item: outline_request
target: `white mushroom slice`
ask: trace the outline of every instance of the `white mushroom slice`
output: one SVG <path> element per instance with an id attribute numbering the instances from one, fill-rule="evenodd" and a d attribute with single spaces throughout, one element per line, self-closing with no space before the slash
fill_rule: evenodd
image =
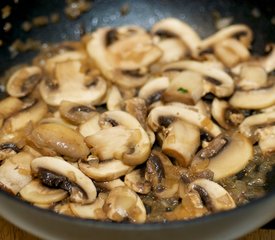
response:
<path id="1" fill-rule="evenodd" d="M 200 133 L 199 128 L 193 125 L 183 121 L 178 120 L 170 124 L 168 128 L 164 131 L 166 136 L 163 140 L 162 149 L 165 154 L 171 157 L 175 158 L 178 165 L 185 167 L 188 166 L 196 151 L 200 144 Z"/>
<path id="2" fill-rule="evenodd" d="M 5 122 L 3 127 L 6 131 L 10 132 L 14 132 L 21 129 L 25 128 L 30 122 L 34 124 L 38 122 L 46 115 L 48 111 L 48 107 L 47 106 L 43 101 L 39 100 L 35 100 L 30 106 L 26 108 L 21 110 L 17 113 L 8 118 Z"/>
<path id="3" fill-rule="evenodd" d="M 46 154 L 53 155 L 60 154 L 67 157 L 72 158 L 74 161 L 80 159 L 86 159 L 90 152 L 84 141 L 84 138 L 76 131 L 72 129 L 61 124 L 51 123 L 44 123 L 46 124 L 41 124 L 34 128 L 29 137 L 33 144 L 39 149 L 44 150 Z"/>
<path id="4" fill-rule="evenodd" d="M 228 192 L 221 186 L 215 182 L 211 181 L 207 179 L 198 179 L 194 181 L 193 181 L 188 187 L 190 191 L 197 191 L 200 196 L 205 203 L 207 207 L 210 211 L 215 212 L 223 211 L 232 209 L 236 207 L 236 205 L 234 201 Z"/>
<path id="5" fill-rule="evenodd" d="M 88 204 L 93 202 L 96 198 L 96 189 L 91 179 L 85 175 L 78 169 L 73 166 L 69 163 L 60 158 L 48 157 L 41 157 L 34 159 L 31 163 L 31 167 L 33 172 L 38 175 L 41 181 L 48 186 L 53 187 L 58 187 L 63 189 L 69 191 L 71 201 L 78 203 Z"/>
<path id="6" fill-rule="evenodd" d="M 166 77 L 158 77 L 147 82 L 140 90 L 138 94 L 139 97 L 144 99 L 148 105 L 149 105 L 161 99 L 163 91 L 169 86 L 169 79 Z"/>
<path id="7" fill-rule="evenodd" d="M 106 78 L 124 87 L 129 88 L 140 86 L 144 84 L 147 79 L 143 72 L 142 68 L 146 67 L 154 62 L 161 57 L 161 50 L 153 44 L 152 40 L 148 33 L 139 31 L 136 31 L 119 39 L 115 37 L 116 41 L 109 41 L 110 35 L 115 35 L 122 29 L 120 28 L 116 30 L 108 28 L 100 28 L 92 34 L 91 40 L 87 44 L 87 51 L 89 55 Z"/>
<path id="8" fill-rule="evenodd" d="M 118 125 L 121 125 L 133 130 L 138 130 L 141 135 L 141 139 L 137 142 L 135 146 L 131 146 L 131 147 L 130 151 L 124 153 L 121 159 L 125 164 L 132 165 L 137 165 L 142 163 L 146 161 L 150 153 L 151 147 L 151 143 L 147 133 L 146 132 L 142 127 L 138 120 L 130 114 L 122 111 L 108 111 L 102 114 L 101 113 L 100 119 L 99 121 L 102 128 L 110 127 Z"/>
<path id="9" fill-rule="evenodd" d="M 41 82 L 39 89 L 41 95 L 45 102 L 49 104 L 49 105 L 58 106 L 63 100 L 68 101 L 80 103 L 85 103 L 94 104 L 103 97 L 107 89 L 107 85 L 104 79 L 98 77 L 90 84 L 86 84 L 88 76 L 81 72 L 81 67 L 82 65 L 80 61 L 66 61 L 68 62 L 57 63 L 55 69 L 55 77 L 57 82 L 57 86 L 53 87 L 49 86 L 45 80 Z"/>
<path id="10" fill-rule="evenodd" d="M 145 173 L 146 172 L 140 169 L 137 169 L 125 175 L 124 180 L 125 184 L 131 189 L 136 192 L 142 194 L 147 194 L 149 193 L 151 189 L 151 185 L 149 181 L 146 180 L 144 175 Z"/>
<path id="11" fill-rule="evenodd" d="M 134 167 L 126 165 L 120 160 L 113 159 L 115 160 L 104 161 L 97 163 L 89 163 L 79 162 L 79 166 L 80 170 L 92 179 L 96 181 L 109 181 L 114 180 L 126 174 L 131 171 Z"/>
<path id="12" fill-rule="evenodd" d="M 114 110 L 121 110 L 122 106 L 123 99 L 119 90 L 115 85 L 112 85 L 107 101 L 107 108 L 109 111 Z"/>
<path id="13" fill-rule="evenodd" d="M 3 164 L 0 167 L 0 189 L 1 189 L 5 190 L 15 195 L 26 185 L 32 180 L 31 172 L 31 168 L 30 164 L 33 159 L 33 155 L 23 152 L 21 152 L 5 160 Z"/>
<path id="14" fill-rule="evenodd" d="M 114 180 L 109 181 L 99 182 L 94 182 L 96 186 L 97 187 L 98 187 L 104 191 L 105 190 L 111 191 L 113 189 L 117 187 L 124 186 L 125 186 L 125 183 L 119 178 Z"/>
<path id="15" fill-rule="evenodd" d="M 40 81 L 42 77 L 42 73 L 40 68 L 36 66 L 32 66 L 30 67 L 24 67 L 18 70 L 9 78 L 6 89 L 9 95 L 13 96 L 14 97 L 23 97 L 27 95 L 32 92 L 35 87 Z"/>
<path id="16" fill-rule="evenodd" d="M 87 56 L 83 53 L 85 52 L 77 51 L 67 51 L 69 52 L 64 52 L 46 60 L 45 65 L 46 72 L 47 72 L 50 74 L 54 74 L 54 71 L 57 64 L 60 63 L 70 61 L 80 61 L 85 59 L 86 57 Z"/>
<path id="17" fill-rule="evenodd" d="M 268 73 L 273 71 L 275 68 L 275 44 L 270 44 L 266 46 L 266 50 L 270 53 L 267 56 L 261 59 L 260 58 L 260 63 Z"/>
<path id="18" fill-rule="evenodd" d="M 204 77 L 204 89 L 205 93 L 211 92 L 217 96 L 220 97 L 225 97 L 230 96 L 233 92 L 234 88 L 233 79 L 224 71 L 214 66 L 195 61 L 187 60 L 183 61 L 168 64 L 164 66 L 162 70 L 164 71 L 181 70 L 179 71 L 188 70 L 193 71 L 202 74 Z"/>
<path id="19" fill-rule="evenodd" d="M 96 113 L 93 117 L 84 123 L 80 125 L 78 129 L 80 133 L 83 137 L 87 137 L 94 134 L 99 131 L 101 130 L 101 128 L 99 124 L 99 118 L 100 114 Z"/>
<path id="20" fill-rule="evenodd" d="M 87 219 L 104 220 L 108 219 L 107 218 L 106 213 L 103 211 L 102 207 L 103 208 L 105 201 L 107 197 L 105 193 L 99 193 L 98 197 L 97 198 L 93 203 L 84 205 L 82 204 L 73 203 L 69 203 L 71 211 L 73 212 L 75 216 Z"/>
<path id="21" fill-rule="evenodd" d="M 266 71 L 265 70 L 265 69 L 260 66 L 249 64 L 251 65 L 246 64 L 248 65 L 244 65 L 241 69 L 240 76 L 240 80 L 237 84 L 237 87 L 241 88 L 243 90 L 248 90 L 257 89 L 263 87 L 267 85 L 267 80 L 268 80 Z"/>
<path id="22" fill-rule="evenodd" d="M 173 197 L 177 194 L 179 187 L 180 178 L 181 176 L 179 171 L 179 167 L 173 165 L 169 158 L 165 155 L 159 151 L 153 150 L 149 158 L 146 163 L 145 175 L 145 179 L 150 182 L 152 187 L 152 191 L 156 197 L 161 198 L 169 198 Z"/>
<path id="23" fill-rule="evenodd" d="M 53 189 L 45 186 L 41 184 L 41 182 L 37 179 L 36 179 L 27 184 L 24 188 L 19 191 L 20 195 L 23 199 L 32 203 L 45 204 L 50 204 L 61 201 L 62 200 L 67 197 L 68 193 L 64 190 L 60 189 Z"/>
<path id="24" fill-rule="evenodd" d="M 253 90 L 246 90 L 248 91 L 243 90 L 239 90 L 235 91 L 234 95 L 230 98 L 229 102 L 232 106 L 236 108 L 247 109 L 260 109 L 265 108 L 271 106 L 275 103 L 275 84 L 272 84 L 274 85 Z"/>
<path id="25" fill-rule="evenodd" d="M 204 94 L 203 83 L 203 78 L 201 74 L 195 72 L 189 71 L 184 71 L 180 73 L 171 81 L 171 82 L 168 88 L 163 92 L 162 96 L 162 100 L 165 102 L 171 102 L 175 101 L 178 102 L 182 102 L 186 104 L 193 105 L 197 103 L 203 95 Z"/>
<path id="26" fill-rule="evenodd" d="M 7 142 L 9 143 L 1 143 L 0 146 L 0 162 L 5 159 L 14 155 L 20 152 L 21 151 L 21 147 L 20 149 L 15 143 Z"/>
<path id="27" fill-rule="evenodd" d="M 235 37 L 247 47 L 249 47 L 252 40 L 253 36 L 251 29 L 246 25 L 238 24 L 234 25 L 232 25 L 222 29 L 209 37 L 201 41 L 199 48 L 200 50 L 204 50 L 209 48 L 218 43 L 226 39 L 233 37 Z"/>
<path id="28" fill-rule="evenodd" d="M 211 118 L 211 111 L 210 107 L 207 103 L 202 100 L 199 100 L 196 104 L 195 106 L 201 114 L 202 114 L 210 118 Z"/>
<path id="29" fill-rule="evenodd" d="M 271 111 L 273 112 L 269 112 L 252 115 L 248 117 L 240 124 L 239 128 L 241 133 L 245 136 L 249 138 L 253 141 L 253 143 L 258 140 L 257 132 L 256 131 L 257 129 L 261 129 L 274 125 L 275 121 L 275 111 Z"/>
<path id="30" fill-rule="evenodd" d="M 218 43 L 214 46 L 214 52 L 218 59 L 219 59 L 223 62 L 225 66 L 229 67 L 233 67 L 234 66 L 240 62 L 246 61 L 250 56 L 250 52 L 248 50 L 246 46 L 245 46 L 239 41 L 235 39 L 231 38 L 222 41 Z"/>
<path id="31" fill-rule="evenodd" d="M 175 18 L 166 18 L 156 23 L 152 28 L 152 33 L 158 35 L 166 35 L 170 36 L 177 37 L 185 44 L 193 56 L 196 56 L 197 52 L 197 49 L 200 44 L 201 40 L 198 34 L 187 24 L 186 23 Z"/>
<path id="32" fill-rule="evenodd" d="M 0 101 L 0 114 L 3 119 L 5 119 L 9 117 L 20 110 L 21 110 L 24 104 L 20 99 L 13 97 L 8 97 Z"/>
<path id="33" fill-rule="evenodd" d="M 175 61 L 179 61 L 181 59 L 187 54 L 187 50 L 183 43 L 182 44 L 181 40 L 173 38 L 170 38 L 166 39 L 162 39 L 158 42 L 156 44 L 162 51 L 162 56 L 159 60 L 160 63 L 167 63 Z"/>
<path id="34" fill-rule="evenodd" d="M 117 187 L 112 190 L 109 194 L 107 198 L 103 208 L 104 210 L 107 214 L 108 218 L 114 221 L 119 222 L 120 222 L 126 219 L 126 218 L 130 220 L 131 222 L 140 224 L 145 222 L 146 218 L 146 210 L 139 196 L 133 191 L 127 187 Z"/>
<path id="35" fill-rule="evenodd" d="M 275 152 L 275 126 L 268 126 L 266 127 L 257 129 L 256 132 L 259 138 L 259 146 L 263 154 L 269 154 Z"/>
<path id="36" fill-rule="evenodd" d="M 253 147 L 250 141 L 240 133 L 235 133 L 231 136 L 224 134 L 219 135 L 210 142 L 209 145 L 198 152 L 192 162 L 191 166 L 195 171 L 200 170 L 200 167 L 206 163 L 208 164 L 207 169 L 211 170 L 214 174 L 214 180 L 216 181 L 226 177 L 231 176 L 237 173 L 243 169 L 253 157 Z"/>
<path id="37" fill-rule="evenodd" d="M 170 105 L 157 107 L 151 110 L 151 111 L 147 119 L 148 124 L 151 129 L 155 132 L 156 132 L 161 129 L 161 126 L 168 127 L 170 123 L 177 119 L 180 119 L 192 124 L 209 133 L 213 136 L 216 136 L 221 133 L 221 131 L 218 126 L 211 121 L 211 119 L 198 112 L 197 108 L 182 105 Z"/>
<path id="38" fill-rule="evenodd" d="M 85 141 L 91 149 L 91 152 L 101 160 L 109 160 L 114 158 L 118 159 L 122 159 L 132 148 L 135 148 L 135 145 L 139 142 L 141 138 L 141 132 L 137 129 L 129 129 L 123 126 L 117 126 L 115 127 L 103 129 L 90 136 L 86 137 Z"/>
<path id="39" fill-rule="evenodd" d="M 90 119 L 90 118 L 96 114 L 96 111 L 94 107 L 87 105 L 76 103 L 68 101 L 62 101 L 59 107 L 59 111 L 62 117 L 71 122 L 75 124 L 80 124 L 85 122 Z"/>
<path id="40" fill-rule="evenodd" d="M 219 125 L 225 129 L 230 129 L 230 127 L 239 125 L 244 119 L 245 117 L 241 112 L 232 108 L 227 101 L 216 99 L 218 98 L 214 98 L 211 108 L 211 113 L 213 117 L 217 122 Z"/>

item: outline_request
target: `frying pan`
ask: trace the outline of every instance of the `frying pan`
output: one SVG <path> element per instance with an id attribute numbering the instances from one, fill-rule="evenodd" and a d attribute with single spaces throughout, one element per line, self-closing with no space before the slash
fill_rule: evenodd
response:
<path id="1" fill-rule="evenodd" d="M 0 38 L 5 43 L 0 49 L 0 76 L 7 69 L 16 64 L 29 62 L 36 52 L 30 52 L 22 53 L 15 57 L 11 57 L 8 47 L 17 38 L 24 40 L 28 38 L 32 38 L 44 42 L 55 42 L 67 40 L 78 40 L 83 33 L 93 31 L 98 27 L 107 26 L 116 26 L 128 24 L 137 24 L 149 29 L 156 21 L 166 17 L 174 17 L 182 19 L 192 26 L 203 38 L 216 31 L 214 24 L 213 13 L 218 12 L 224 17 L 233 17 L 233 23 L 243 23 L 249 25 L 255 34 L 253 46 L 253 50 L 257 54 L 263 53 L 265 44 L 269 42 L 275 42 L 275 25 L 271 23 L 271 19 L 275 14 L 275 2 L 271 0 L 252 1 L 222 0 L 135 0 L 95 0 L 91 10 L 83 15 L 75 21 L 71 21 L 66 18 L 63 11 L 65 5 L 64 1 L 53 0 L 45 1 L 34 0 L 7 1 L 0 0 L 0 8 L 8 4 L 12 7 L 11 15 L 6 19 L 0 21 Z M 268 174 L 267 195 L 248 204 L 235 209 L 188 221 L 183 221 L 137 225 L 125 223 L 114 223 L 72 218 L 34 207 L 0 190 L 0 214 L 12 223 L 25 230 L 44 239 L 129 239 L 134 240 L 153 239 L 233 239 L 263 225 L 275 217 L 275 170 Z M 48 15 L 54 11 L 60 14 L 61 18 L 58 24 L 51 24 L 42 28 L 35 28 L 29 33 L 25 33 L 21 28 L 22 22 L 37 16 Z M 119 9 L 125 3 L 129 4 L 130 12 L 125 16 L 121 16 Z M 8 32 L 2 31 L 2 25 L 7 21 L 12 24 L 12 29 Z M 255 17 L 251 13 L 256 8 L 261 15 Z M 1 98 L 5 95 L 2 91 Z"/>

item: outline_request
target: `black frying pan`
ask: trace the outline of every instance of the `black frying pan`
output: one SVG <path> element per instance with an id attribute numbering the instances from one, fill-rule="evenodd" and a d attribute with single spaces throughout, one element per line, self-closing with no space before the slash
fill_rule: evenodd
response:
<path id="1" fill-rule="evenodd" d="M 24 40 L 31 38 L 45 42 L 55 42 L 67 40 L 78 40 L 83 33 L 92 31 L 101 26 L 115 26 L 129 24 L 136 24 L 148 28 L 157 21 L 166 17 L 174 17 L 182 19 L 192 26 L 203 38 L 215 32 L 213 13 L 219 12 L 222 17 L 233 17 L 233 23 L 243 23 L 249 25 L 254 33 L 253 52 L 263 54 L 265 43 L 275 42 L 275 25 L 270 21 L 275 15 L 275 0 L 252 0 L 248 1 L 226 0 L 118 0 L 94 0 L 92 10 L 72 22 L 66 18 L 63 11 L 66 2 L 58 0 L 50 0 L 44 1 L 32 0 L 6 1 L 0 0 L 0 9 L 8 4 L 12 7 L 11 15 L 7 18 L 0 20 L 0 38 L 4 44 L 0 49 L 0 77 L 5 70 L 16 64 L 28 62 L 37 53 L 32 51 L 18 54 L 16 57 L 12 57 L 8 49 L 11 43 L 18 38 Z M 266 204 L 275 203 L 275 170 L 268 175 L 268 193 L 266 197 L 234 210 L 227 213 L 222 213 L 196 220 L 185 222 L 169 223 L 164 225 L 154 224 L 149 224 L 142 226 L 133 226 L 125 224 L 116 225 L 73 219 L 40 210 L 12 198 L 0 190 L 0 199 L 6 207 L 13 210 L 4 210 L 0 208 L 0 213 L 12 222 L 33 233 L 43 236 L 48 232 L 52 237 L 57 236 L 61 239 L 75 239 L 70 227 L 75 226 L 83 240 L 90 235 L 89 231 L 94 231 L 93 239 L 108 239 L 111 235 L 113 239 L 128 237 L 135 239 L 145 239 L 149 237 L 153 239 L 162 239 L 166 237 L 183 238 L 182 234 L 188 237 L 197 237 L 199 233 L 194 233 L 198 228 L 205 237 L 213 236 L 213 226 L 220 223 L 220 237 L 225 231 L 221 229 L 232 228 L 232 218 L 236 217 L 236 223 L 241 225 L 242 221 L 249 221 L 248 212 L 263 208 L 262 214 L 266 214 L 265 211 L 272 211 L 275 216 L 274 208 L 267 210 Z M 61 18 L 57 24 L 51 24 L 41 28 L 36 28 L 27 34 L 21 28 L 22 22 L 37 16 L 48 15 L 54 12 L 60 13 Z M 243 231 L 239 231 L 239 234 L 244 233 L 266 222 L 264 220 L 249 227 L 243 226 Z M 126 2 L 129 6 L 130 12 L 126 16 L 121 16 L 120 9 Z M 3 25 L 9 21 L 12 25 L 12 29 L 8 32 L 3 31 Z M 24 211 L 29 211 L 29 216 L 22 226 Z M 257 8 L 261 16 L 255 17 L 250 13 Z M 228 233 L 223 238 L 237 235 Z M 58 223 L 61 229 L 58 236 Z M 40 218 L 40 222 L 33 219 Z M 67 235 L 61 231 L 68 231 Z M 34 225 L 35 231 L 30 227 Z M 0 92 L 1 96 L 5 94 Z M 54 225 L 50 224 L 51 220 Z"/>

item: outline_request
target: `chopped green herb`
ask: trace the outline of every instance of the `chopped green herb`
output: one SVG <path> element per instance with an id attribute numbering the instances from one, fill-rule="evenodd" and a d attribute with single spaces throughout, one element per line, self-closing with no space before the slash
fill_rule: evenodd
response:
<path id="1" fill-rule="evenodd" d="M 181 87 L 177 89 L 177 91 L 184 94 L 184 93 L 188 93 L 188 90 L 184 88 Z"/>

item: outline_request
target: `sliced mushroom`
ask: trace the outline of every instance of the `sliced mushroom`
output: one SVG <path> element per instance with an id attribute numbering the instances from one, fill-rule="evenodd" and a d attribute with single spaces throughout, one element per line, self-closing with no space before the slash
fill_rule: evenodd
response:
<path id="1" fill-rule="evenodd" d="M 55 69 L 55 77 L 58 84 L 54 87 L 50 86 L 45 80 L 42 81 L 39 88 L 41 95 L 45 102 L 50 105 L 57 106 L 63 101 L 67 101 L 76 102 L 80 104 L 84 104 L 87 103 L 92 104 L 96 104 L 104 95 L 107 89 L 107 85 L 104 79 L 99 77 L 93 78 L 91 82 L 86 80 L 91 77 L 81 72 L 82 65 L 80 61 L 69 61 L 65 62 L 57 63 Z"/>
<path id="2" fill-rule="evenodd" d="M 162 146 L 162 151 L 167 155 L 174 158 L 176 160 L 177 164 L 184 167 L 188 166 L 200 144 L 200 133 L 199 128 L 193 125 L 188 123 L 181 120 L 177 120 L 169 125 L 169 126 L 165 131 L 165 135 Z"/>
<path id="3" fill-rule="evenodd" d="M 217 136 L 221 131 L 217 125 L 212 122 L 210 118 L 207 117 L 200 113 L 196 108 L 188 106 L 181 104 L 177 104 L 173 105 L 169 105 L 157 107 L 152 109 L 147 119 L 148 124 L 154 132 L 161 130 L 162 126 L 166 128 L 174 121 L 177 119 L 180 119 L 192 124 L 209 133 L 213 136 Z"/>
<path id="4" fill-rule="evenodd" d="M 250 56 L 250 53 L 245 45 L 241 43 L 241 42 L 237 40 L 232 38 L 228 38 L 218 43 L 214 46 L 214 52 L 218 59 L 227 67 L 232 67 L 241 62 L 248 60 Z"/>
<path id="5" fill-rule="evenodd" d="M 238 110 L 231 107 L 227 101 L 217 99 L 216 97 L 212 102 L 211 111 L 213 117 L 217 122 L 220 126 L 226 129 L 230 129 L 231 127 L 238 126 L 243 121 L 245 117 L 243 113 Z"/>
<path id="6" fill-rule="evenodd" d="M 162 94 L 164 91 L 169 85 L 169 79 L 166 77 L 158 77 L 160 78 L 156 78 L 149 81 L 140 89 L 139 93 L 139 97 L 144 99 L 148 105 L 149 105 L 160 100 L 161 100 Z"/>
<path id="7" fill-rule="evenodd" d="M 129 172 L 134 168 L 125 164 L 120 160 L 113 159 L 113 160 L 97 162 L 90 162 L 86 163 L 82 162 L 79 162 L 79 166 L 80 170 L 92 179 L 96 181 L 111 181 L 123 176 Z"/>
<path id="8" fill-rule="evenodd" d="M 159 151 L 153 150 L 149 158 L 146 163 L 145 179 L 151 183 L 153 194 L 159 198 L 170 198 L 175 196 L 178 190 L 180 177 L 179 171 L 178 167 L 174 166 L 171 162 L 168 157 Z"/>
<path id="9" fill-rule="evenodd" d="M 125 183 L 119 178 L 114 180 L 109 181 L 99 182 L 94 182 L 97 188 L 99 188 L 103 191 L 111 191 L 113 189 L 117 187 L 124 186 L 125 186 Z"/>
<path id="10" fill-rule="evenodd" d="M 89 153 L 89 150 L 84 141 L 84 138 L 76 131 L 72 129 L 61 124 L 51 123 L 44 123 L 46 124 L 41 124 L 35 127 L 28 138 L 33 144 L 35 146 L 46 154 L 55 156 L 56 154 L 60 154 L 69 158 L 73 161 L 80 159 L 86 159 Z"/>
<path id="11" fill-rule="evenodd" d="M 194 192 L 189 192 L 184 194 L 184 196 L 182 196 L 182 200 L 181 202 L 173 211 L 165 213 L 165 217 L 169 220 L 186 220 L 203 216 L 208 214 L 209 212 L 205 206 L 204 206 L 200 197 L 199 194 L 193 191 Z"/>
<path id="12" fill-rule="evenodd" d="M 123 126 L 116 126 L 109 128 L 103 129 L 90 136 L 86 137 L 85 141 L 91 149 L 91 152 L 101 160 L 101 161 L 113 159 L 113 158 L 118 159 L 123 159 L 125 154 L 127 154 L 134 148 L 141 138 L 141 132 L 137 129 L 129 129 Z"/>
<path id="13" fill-rule="evenodd" d="M 204 77 L 204 81 L 203 85 L 205 94 L 209 92 L 213 93 L 214 94 L 218 97 L 225 97 L 230 96 L 233 92 L 234 88 L 233 79 L 224 71 L 212 65 L 207 64 L 195 61 L 187 60 L 183 61 L 181 61 L 173 63 L 167 64 L 163 67 L 162 71 L 166 72 L 167 71 L 179 71 L 188 70 L 196 72 L 202 74 Z"/>
<path id="14" fill-rule="evenodd" d="M 47 106 L 43 101 L 39 100 L 34 100 L 31 105 L 21 110 L 7 119 L 3 125 L 3 129 L 8 132 L 16 132 L 14 131 L 20 130 L 24 128 L 30 123 L 36 124 L 38 122 L 46 115 L 48 111 L 48 107 Z"/>
<path id="15" fill-rule="evenodd" d="M 249 47 L 252 41 L 253 35 L 251 30 L 247 25 L 237 24 L 236 25 L 232 25 L 222 29 L 209 37 L 201 41 L 199 48 L 201 51 L 207 49 L 220 42 L 224 40 L 232 37 L 236 38 L 247 47 Z"/>
<path id="16" fill-rule="evenodd" d="M 122 96 L 118 88 L 114 85 L 112 85 L 108 98 L 107 103 L 107 108 L 109 111 L 114 110 L 121 110 L 122 106 L 123 100 Z"/>
<path id="17" fill-rule="evenodd" d="M 15 195 L 25 186 L 32 180 L 31 170 L 31 166 L 30 166 L 32 159 L 33 161 L 33 156 L 30 154 L 23 152 L 21 152 L 5 160 L 4 162 L 0 167 L 0 189 L 6 190 L 7 191 Z"/>
<path id="18" fill-rule="evenodd" d="M 146 161 L 150 153 L 151 145 L 150 139 L 149 138 L 146 132 L 136 118 L 134 118 L 131 114 L 121 111 L 108 111 L 102 114 L 101 114 L 99 122 L 102 128 L 107 128 L 119 125 L 124 126 L 129 129 L 135 130 L 133 132 L 133 133 L 139 131 L 140 135 L 140 140 L 134 145 L 133 146 L 130 142 L 130 148 L 128 152 L 124 152 L 122 157 L 121 159 L 125 164 L 132 165 L 137 165 L 142 163 Z"/>
<path id="19" fill-rule="evenodd" d="M 71 211 L 73 212 L 75 216 L 87 219 L 104 220 L 108 219 L 107 218 L 106 214 L 103 210 L 102 208 L 103 208 L 107 195 L 106 193 L 99 193 L 98 197 L 97 198 L 93 203 L 84 205 L 77 203 L 69 203 Z"/>
<path id="20" fill-rule="evenodd" d="M 24 67 L 18 70 L 9 78 L 6 89 L 9 95 L 13 96 L 14 97 L 23 97 L 31 93 L 35 87 L 40 81 L 42 77 L 42 72 L 40 68 L 36 66 L 32 66 L 28 67 Z"/>
<path id="21" fill-rule="evenodd" d="M 15 113 L 19 111 L 23 108 L 24 103 L 19 99 L 14 97 L 8 97 L 0 101 L 0 115 L 2 119 L 3 120 L 9 117 Z"/>
<path id="22" fill-rule="evenodd" d="M 228 210 L 232 209 L 236 207 L 236 205 L 234 201 L 228 192 L 221 186 L 215 182 L 205 179 L 197 179 L 188 186 L 189 190 L 197 192 L 200 196 L 208 209 L 212 212 L 216 212 Z"/>
<path id="23" fill-rule="evenodd" d="M 253 157 L 253 147 L 250 141 L 240 133 L 235 133 L 231 136 L 224 133 L 218 136 L 211 141 L 208 146 L 199 151 L 196 155 L 191 164 L 191 168 L 196 171 L 200 171 L 203 165 L 203 169 L 207 168 L 214 173 L 214 180 L 216 181 L 226 177 L 231 176 L 237 173 L 246 167 L 246 166 Z"/>
<path id="24" fill-rule="evenodd" d="M 33 173 L 37 175 L 44 184 L 50 187 L 64 189 L 70 193 L 70 200 L 73 202 L 85 204 L 92 203 L 96 198 L 96 189 L 91 179 L 90 179 L 79 170 L 61 158 L 47 157 L 40 157 L 35 159 L 31 162 L 31 166 Z"/>
<path id="25" fill-rule="evenodd" d="M 101 128 L 99 124 L 99 118 L 100 114 L 96 113 L 95 114 L 92 118 L 87 121 L 79 126 L 78 129 L 80 133 L 83 137 L 87 137 L 94 134 L 100 130 L 101 130 Z"/>
<path id="26" fill-rule="evenodd" d="M 274 111 L 272 112 L 267 112 L 253 115 L 246 118 L 239 127 L 242 134 L 251 139 L 252 142 L 254 143 L 258 141 L 261 151 L 265 154 L 274 152 L 275 148 L 274 139 L 274 133 L 275 113 Z"/>
<path id="27" fill-rule="evenodd" d="M 241 88 L 243 90 L 250 90 L 257 89 L 263 87 L 267 85 L 267 80 L 268 80 L 266 71 L 261 66 L 255 65 L 249 64 L 251 65 L 246 64 L 248 65 L 244 65 L 241 69 L 240 76 L 240 80 L 237 84 L 237 87 Z"/>
<path id="28" fill-rule="evenodd" d="M 124 87 L 129 88 L 140 86 L 144 84 L 147 80 L 147 76 L 144 76 L 144 66 L 145 68 L 157 60 L 162 54 L 160 49 L 154 45 L 149 34 L 144 31 L 134 29 L 130 27 L 125 27 L 114 30 L 115 29 L 105 28 L 101 28 L 94 32 L 91 39 L 87 45 L 87 50 L 89 55 L 106 78 Z M 111 41 L 109 45 L 109 37 L 111 32 L 113 34 L 115 41 Z"/>
<path id="29" fill-rule="evenodd" d="M 45 204 L 50 204 L 61 201 L 62 200 L 66 198 L 68 194 L 65 190 L 59 189 L 52 189 L 41 184 L 41 182 L 37 179 L 33 180 L 20 190 L 20 196 L 25 200 L 32 203 Z"/>
<path id="30" fill-rule="evenodd" d="M 273 84 L 273 85 L 253 90 L 239 90 L 235 91 L 234 95 L 230 98 L 229 102 L 232 106 L 236 108 L 247 109 L 258 109 L 265 108 L 271 106 L 275 103 L 275 84 Z"/>
<path id="31" fill-rule="evenodd" d="M 140 224 L 145 222 L 146 218 L 146 211 L 144 206 L 143 203 L 138 195 L 133 191 L 127 187 L 117 187 L 112 190 L 109 194 L 103 207 L 103 208 L 107 215 L 109 219 L 114 220 L 112 221 L 120 222 L 128 218 L 131 222 Z"/>
<path id="32" fill-rule="evenodd" d="M 65 215 L 75 217 L 75 216 L 70 207 L 70 203 L 61 203 L 56 205 L 55 205 L 53 209 L 54 212 Z"/>
<path id="33" fill-rule="evenodd" d="M 163 93 L 161 99 L 165 102 L 181 102 L 186 104 L 193 105 L 197 103 L 204 94 L 203 83 L 203 77 L 198 73 L 190 71 L 184 71 L 180 73 L 171 81 L 171 82 L 169 86 Z"/>
<path id="34" fill-rule="evenodd" d="M 197 49 L 200 44 L 201 41 L 199 35 L 188 25 L 184 22 L 174 18 L 166 18 L 156 23 L 152 28 L 152 33 L 156 35 L 163 36 L 170 36 L 179 38 L 181 40 L 191 53 L 192 57 L 197 55 Z"/>
<path id="35" fill-rule="evenodd" d="M 20 148 L 15 144 L 11 142 L 6 142 L 8 143 L 4 143 L 0 144 L 0 161 L 1 161 L 20 152 L 21 150 L 21 148 Z"/>
<path id="36" fill-rule="evenodd" d="M 145 171 L 141 169 L 137 169 L 125 175 L 124 180 L 125 184 L 131 189 L 136 192 L 142 194 L 147 194 L 149 193 L 151 189 L 151 185 L 150 182 L 145 179 Z"/>
<path id="37" fill-rule="evenodd" d="M 60 104 L 59 109 L 61 116 L 67 120 L 75 124 L 81 124 L 85 122 L 91 118 L 93 116 L 94 116 L 96 111 L 94 107 L 88 105 L 80 104 L 72 102 L 66 101 L 62 101 Z"/>

